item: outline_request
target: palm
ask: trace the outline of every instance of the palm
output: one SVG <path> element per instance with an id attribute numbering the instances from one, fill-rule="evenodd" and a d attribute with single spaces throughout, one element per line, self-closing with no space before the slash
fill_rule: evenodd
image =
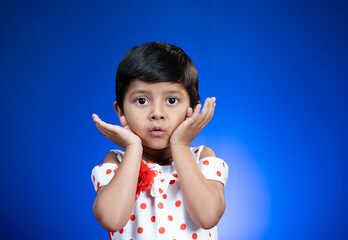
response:
<path id="1" fill-rule="evenodd" d="M 98 129 L 105 137 L 109 139 L 117 145 L 123 148 L 131 144 L 137 144 L 141 143 L 141 141 L 139 137 L 131 131 L 131 129 L 126 125 L 122 127 L 120 126 L 109 124 L 103 121 L 95 114 L 93 114 L 93 119 Z"/>
<path id="2" fill-rule="evenodd" d="M 181 123 L 173 133 L 170 140 L 171 144 L 177 144 L 189 146 L 194 139 L 200 132 L 209 122 L 212 118 L 215 108 L 215 98 L 207 98 L 201 113 L 200 112 L 201 104 L 197 104 L 192 115 L 192 109 L 187 112 L 187 117 L 185 121 Z"/>

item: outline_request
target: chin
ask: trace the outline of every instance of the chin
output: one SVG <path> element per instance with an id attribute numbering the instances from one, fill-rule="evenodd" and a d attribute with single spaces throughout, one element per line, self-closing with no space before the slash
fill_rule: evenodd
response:
<path id="1" fill-rule="evenodd" d="M 170 146 L 169 142 L 163 143 L 165 142 L 159 143 L 161 142 L 155 142 L 157 143 L 151 142 L 153 143 L 144 144 L 145 147 L 155 150 L 161 150 L 169 147 Z"/>

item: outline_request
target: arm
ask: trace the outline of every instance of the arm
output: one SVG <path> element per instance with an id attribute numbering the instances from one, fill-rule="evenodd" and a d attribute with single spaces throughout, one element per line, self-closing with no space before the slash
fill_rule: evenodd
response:
<path id="1" fill-rule="evenodd" d="M 177 146 L 172 149 L 173 157 L 180 181 L 180 187 L 184 196 L 185 203 L 190 216 L 197 226 L 205 229 L 209 229 L 215 226 L 223 215 L 225 209 L 224 186 L 222 183 L 212 180 L 207 180 L 198 166 L 189 147 L 183 146 Z M 204 148 L 202 154 L 206 156 L 216 156 L 210 148 Z"/>
<path id="2" fill-rule="evenodd" d="M 199 104 L 195 109 L 193 115 L 188 117 L 176 130 L 171 137 L 171 148 L 173 157 L 180 181 L 180 185 L 188 211 L 190 216 L 197 226 L 206 229 L 214 227 L 218 222 L 222 216 L 225 209 L 224 186 L 223 184 L 217 181 L 207 180 L 199 168 L 189 147 L 191 142 L 211 119 L 215 108 L 215 98 L 211 99 L 207 99 L 201 113 L 199 113 L 200 108 Z M 215 157 L 214 152 L 209 148 L 204 148 L 200 158 L 209 157 Z"/>
<path id="3" fill-rule="evenodd" d="M 106 230 L 114 232 L 117 231 L 126 225 L 130 217 L 134 207 L 134 202 L 138 180 L 139 169 L 143 151 L 140 138 L 129 130 L 125 122 L 121 120 L 122 127 L 109 124 L 102 121 L 95 115 L 93 118 L 100 132 L 118 145 L 122 146 L 126 149 L 122 162 L 119 167 L 113 178 L 108 185 L 99 188 L 93 207 L 93 212 L 96 218 L 99 222 Z M 118 162 L 115 154 L 110 152 L 106 156 L 103 163 L 116 163 Z"/>

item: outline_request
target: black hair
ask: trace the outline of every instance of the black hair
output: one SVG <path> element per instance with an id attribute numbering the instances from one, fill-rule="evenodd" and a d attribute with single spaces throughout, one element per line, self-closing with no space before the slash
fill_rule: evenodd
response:
<path id="1" fill-rule="evenodd" d="M 132 80 L 138 79 L 139 80 L 152 83 L 159 82 L 174 82 L 182 84 L 188 93 L 190 98 L 190 105 L 193 109 L 198 104 L 200 99 L 198 91 L 198 76 L 196 68 L 191 60 L 181 48 L 167 43 L 153 42 L 149 42 L 133 48 L 128 51 L 119 64 L 116 75 L 116 100 L 123 113 L 124 112 L 123 105 L 124 96 Z"/>

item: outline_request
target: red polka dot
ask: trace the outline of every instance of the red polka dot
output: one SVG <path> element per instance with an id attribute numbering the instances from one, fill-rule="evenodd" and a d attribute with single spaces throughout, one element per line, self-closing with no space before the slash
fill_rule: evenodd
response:
<path id="1" fill-rule="evenodd" d="M 160 227 L 159 229 L 159 233 L 162 234 L 166 233 L 165 232 L 165 228 L 164 227 Z"/>
<path id="2" fill-rule="evenodd" d="M 118 233 L 123 234 L 124 230 L 123 228 L 118 231 L 120 232 Z"/>
<path id="3" fill-rule="evenodd" d="M 180 207 L 181 205 L 181 201 L 179 200 L 177 201 L 176 201 L 175 205 L 176 207 Z"/>
<path id="4" fill-rule="evenodd" d="M 204 166 L 205 165 L 209 165 L 209 161 L 208 160 L 204 160 L 206 161 L 203 161 Z"/>
<path id="5" fill-rule="evenodd" d="M 178 178 L 178 175 L 176 174 L 172 174 L 173 177 Z"/>
<path id="6" fill-rule="evenodd" d="M 135 220 L 135 215 L 131 215 L 130 220 L 133 221 Z"/>
<path id="7" fill-rule="evenodd" d="M 114 169 L 113 172 L 116 173 L 117 169 Z"/>
<path id="8" fill-rule="evenodd" d="M 169 221 L 173 221 L 173 218 L 170 214 L 168 217 Z"/>
<path id="9" fill-rule="evenodd" d="M 93 174 L 93 182 L 95 182 L 95 176 Z"/>
<path id="10" fill-rule="evenodd" d="M 168 183 L 173 184 L 175 183 L 175 180 L 172 180 Z"/>
<path id="11" fill-rule="evenodd" d="M 211 237 L 212 236 L 210 231 L 209 233 L 209 237 Z"/>
<path id="12" fill-rule="evenodd" d="M 159 193 L 162 194 L 163 192 L 163 191 L 160 187 L 159 189 Z"/>
<path id="13" fill-rule="evenodd" d="M 104 164 L 100 164 L 99 166 L 98 164 L 98 167 L 102 167 L 103 165 Z"/>
<path id="14" fill-rule="evenodd" d="M 192 235 L 192 239 L 197 239 L 198 237 L 199 236 L 195 233 L 193 234 Z"/>
<path id="15" fill-rule="evenodd" d="M 152 222 L 155 222 L 156 219 L 155 216 L 152 216 L 151 219 Z"/>
<path id="16" fill-rule="evenodd" d="M 164 182 L 165 180 L 166 179 L 161 179 L 161 182 Z"/>
<path id="17" fill-rule="evenodd" d="M 100 186 L 100 182 L 97 183 L 97 188 L 101 187 Z"/>
<path id="18" fill-rule="evenodd" d="M 110 174 L 112 171 L 113 170 L 109 169 L 106 171 L 106 174 Z"/>
<path id="19" fill-rule="evenodd" d="M 217 171 L 216 173 L 220 178 L 221 176 L 222 175 L 220 171 Z"/>
<path id="20" fill-rule="evenodd" d="M 162 199 L 167 199 L 167 195 L 165 194 L 164 193 L 162 197 L 164 198 Z"/>
<path id="21" fill-rule="evenodd" d="M 164 207 L 162 202 L 160 202 L 159 204 L 158 202 L 158 207 L 159 209 L 163 209 L 163 207 Z"/>
<path id="22" fill-rule="evenodd" d="M 186 224 L 181 224 L 180 228 L 181 230 L 185 230 L 186 228 Z"/>
<path id="23" fill-rule="evenodd" d="M 224 168 L 225 168 L 225 164 L 226 163 L 222 162 Z"/>
<path id="24" fill-rule="evenodd" d="M 141 227 L 140 226 L 137 230 L 138 234 L 144 233 L 143 232 L 143 228 Z"/>
<path id="25" fill-rule="evenodd" d="M 193 152 L 196 153 L 200 150 L 198 149 Z"/>
<path id="26" fill-rule="evenodd" d="M 141 209 L 146 209 L 147 207 L 148 206 L 144 203 L 140 204 L 140 206 Z"/>

